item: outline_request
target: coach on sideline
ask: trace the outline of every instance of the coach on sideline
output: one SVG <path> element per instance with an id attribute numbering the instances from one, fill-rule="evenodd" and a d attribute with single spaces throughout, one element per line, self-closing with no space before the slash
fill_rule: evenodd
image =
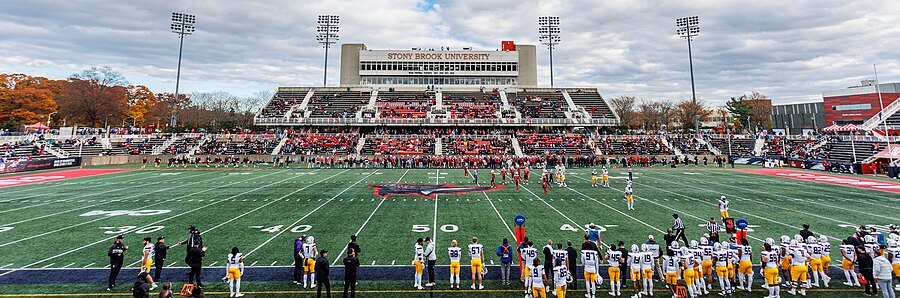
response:
<path id="1" fill-rule="evenodd" d="M 153 281 L 160 281 L 161 272 L 162 272 L 167 254 L 167 251 L 170 247 L 165 244 L 165 236 L 159 236 L 154 246 L 154 262 L 156 270 L 154 274 Z"/>
<path id="2" fill-rule="evenodd" d="M 110 248 L 108 252 L 108 255 L 110 259 L 110 272 L 107 291 L 112 291 L 116 286 L 116 280 L 120 270 L 123 264 L 124 257 L 123 255 L 126 250 L 128 250 L 128 246 L 123 245 L 124 235 L 118 235 L 114 243 Z"/>
<path id="3" fill-rule="evenodd" d="M 177 243 L 176 246 L 181 245 L 186 245 L 186 251 L 187 253 L 185 257 L 185 263 L 189 262 L 189 255 L 194 245 L 202 247 L 203 246 L 202 242 L 202 238 L 199 231 L 197 230 L 195 226 L 191 225 L 188 229 L 189 235 L 187 239 L 183 241 Z"/>

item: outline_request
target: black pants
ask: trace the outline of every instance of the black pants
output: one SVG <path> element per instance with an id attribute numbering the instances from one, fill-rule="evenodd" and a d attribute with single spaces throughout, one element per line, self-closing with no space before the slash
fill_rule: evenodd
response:
<path id="1" fill-rule="evenodd" d="M 355 298 L 355 294 L 357 278 L 356 276 L 347 276 L 349 277 L 345 277 L 344 284 L 343 297 L 346 298 L 348 297 L 348 290 L 349 288 L 350 298 Z"/>
<path id="2" fill-rule="evenodd" d="M 554 279 L 553 264 L 551 263 L 545 263 L 544 266 L 544 270 L 548 280 L 551 285 L 554 285 Z"/>
<path id="3" fill-rule="evenodd" d="M 323 285 L 326 291 L 326 297 L 330 298 L 331 297 L 330 288 L 330 282 L 327 278 L 318 278 L 318 274 L 317 277 L 317 281 L 316 279 L 317 285 L 317 297 L 321 297 L 321 292 L 323 287 Z"/>
<path id="4" fill-rule="evenodd" d="M 627 273 L 631 271 L 627 271 L 628 269 L 627 265 L 622 265 L 619 267 L 620 271 L 620 282 L 624 282 L 623 283 L 629 278 L 630 274 Z"/>
<path id="5" fill-rule="evenodd" d="M 188 283 L 193 283 L 197 286 L 202 288 L 203 286 L 201 280 L 201 271 L 202 267 L 198 264 L 193 264 L 191 265 L 190 266 L 190 271 L 188 274 Z M 194 283 L 195 277 L 196 279 L 196 283 Z"/>
<path id="6" fill-rule="evenodd" d="M 434 283 L 435 281 L 435 277 L 434 268 L 436 264 L 436 260 L 428 260 L 427 263 L 427 269 L 428 273 L 429 283 Z"/>
<path id="7" fill-rule="evenodd" d="M 675 238 L 677 242 L 679 239 L 683 241 L 685 246 L 688 246 L 689 244 L 689 243 L 685 235 L 685 231 L 683 229 L 681 230 L 676 230 L 676 236 Z"/>
<path id="8" fill-rule="evenodd" d="M 162 270 L 164 266 L 165 260 L 163 259 L 156 259 L 154 260 L 155 270 L 153 279 L 155 283 L 161 281 L 160 277 L 161 275 Z"/>
<path id="9" fill-rule="evenodd" d="M 116 280 L 119 273 L 122 267 L 122 262 L 116 262 L 110 264 L 110 272 L 108 282 L 108 287 L 114 287 L 116 284 Z"/>
<path id="10" fill-rule="evenodd" d="M 294 257 L 294 263 L 293 280 L 297 282 L 302 282 L 304 266 L 305 264 L 305 260 L 301 257 L 300 257 L 296 255 Z"/>
<path id="11" fill-rule="evenodd" d="M 875 279 L 873 275 L 873 271 L 871 270 L 861 270 L 860 272 L 863 276 L 866 281 L 865 286 L 865 293 L 867 294 L 871 293 L 873 295 L 877 294 L 877 289 Z M 891 289 L 881 289 L 884 290 L 893 290 Z M 871 288 L 871 292 L 870 293 L 870 288 Z"/>
<path id="12" fill-rule="evenodd" d="M 578 275 L 576 273 L 577 266 L 571 266 L 568 268 L 572 269 L 570 271 L 572 278 L 572 282 L 570 287 L 568 288 L 574 289 L 578 289 L 577 280 Z"/>

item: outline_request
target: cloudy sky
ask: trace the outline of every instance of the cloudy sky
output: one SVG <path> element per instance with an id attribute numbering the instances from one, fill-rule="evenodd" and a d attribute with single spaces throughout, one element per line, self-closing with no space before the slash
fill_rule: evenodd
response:
<path id="1" fill-rule="evenodd" d="M 174 1 L 32 0 L 6 2 L 0 13 L 0 73 L 27 73 L 59 79 L 92 66 L 109 66 L 123 73 L 132 84 L 145 84 L 157 92 L 173 92 L 179 39 L 168 30 L 171 11 L 197 14 L 197 34 L 186 38 L 181 88 L 185 92 L 222 90 L 242 95 L 283 86 L 312 86 L 321 84 L 323 50 L 315 41 L 315 23 L 317 14 L 341 15 L 341 42 L 362 42 L 372 49 L 438 48 L 442 46 L 495 50 L 503 39 L 522 44 L 537 44 L 536 20 L 539 15 L 560 15 L 564 41 L 554 53 L 556 86 L 598 86 L 604 96 L 633 95 L 639 98 L 680 100 L 691 97 L 686 41 L 675 36 L 675 18 L 692 15 L 700 16 L 702 32 L 693 44 L 697 96 L 717 106 L 729 97 L 760 90 L 778 103 L 821 100 L 821 91 L 856 85 L 862 79 L 873 77 L 872 64 L 878 64 L 881 82 L 900 82 L 900 3 L 895 0 L 855 1 L 835 0 L 794 0 L 592 1 L 474 0 L 262 1 L 212 0 Z M 539 47 L 539 83 L 549 85 L 547 50 Z M 338 84 L 339 46 L 330 57 L 329 84 Z"/>

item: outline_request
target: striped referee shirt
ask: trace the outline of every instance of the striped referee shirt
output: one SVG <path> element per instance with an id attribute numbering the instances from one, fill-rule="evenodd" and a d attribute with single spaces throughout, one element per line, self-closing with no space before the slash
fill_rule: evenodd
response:
<path id="1" fill-rule="evenodd" d="M 711 235 L 714 233 L 718 233 L 720 230 L 718 223 L 714 221 L 708 222 L 707 229 L 710 235 Z"/>
<path id="2" fill-rule="evenodd" d="M 673 226 L 673 230 L 684 230 L 685 227 L 681 219 L 682 218 L 676 218 Z"/>

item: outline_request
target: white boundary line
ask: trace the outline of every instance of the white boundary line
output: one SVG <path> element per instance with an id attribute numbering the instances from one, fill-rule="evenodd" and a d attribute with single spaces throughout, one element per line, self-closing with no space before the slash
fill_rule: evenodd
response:
<path id="1" fill-rule="evenodd" d="M 346 188 L 331 198 L 327 200 L 311 211 L 302 217 L 291 224 L 287 228 L 283 229 L 267 240 L 255 248 L 244 254 L 245 257 L 250 255 L 264 246 L 285 232 L 292 229 L 300 222 L 317 211 L 336 198 L 366 179 L 370 177 L 378 171 L 377 169 Z"/>
<path id="2" fill-rule="evenodd" d="M 22 192 L 28 192 L 50 188 L 66 186 L 72 184 L 72 180 L 88 178 L 88 181 L 92 182 L 115 178 L 119 178 L 142 174 L 142 171 L 131 171 L 132 173 L 119 176 L 114 175 L 124 172 L 117 172 L 72 178 L 49 181 L 41 183 L 35 183 L 15 186 L 5 187 L 8 188 L 30 186 L 41 186 L 39 187 L 24 189 L 18 189 L 7 192 L 4 192 L 4 195 Z M 11 176 L 13 177 L 0 178 L 1 179 L 10 179 L 22 176 Z M 52 175 L 57 172 L 50 172 L 45 175 Z M 89 179 L 97 177 L 101 179 Z M 37 174 L 27 174 L 30 175 L 39 175 Z M 86 182 L 84 181 L 74 181 L 77 182 Z M 152 178 L 157 176 L 148 176 Z M 46 194 L 45 192 L 40 195 Z M 59 183 L 53 183 L 55 182 L 61 182 Z"/>
<path id="3" fill-rule="evenodd" d="M 10 245 L 20 242 L 36 238 L 62 231 L 88 224 L 106 219 L 113 218 L 106 216 L 102 216 L 95 219 L 58 229 L 20 239 L 11 242 L 0 244 L 0 247 L 4 247 Z M 213 190 L 217 190 L 229 185 L 230 184 L 221 184 L 220 186 L 213 188 L 206 188 L 200 191 L 180 196 L 175 199 L 180 199 L 193 196 Z M 174 199 L 166 199 L 155 203 L 143 206 L 134 210 L 143 210 L 147 208 L 169 202 Z M 185 186 L 200 183 L 207 183 L 214 180 L 231 177 L 228 175 L 223 175 L 215 178 L 191 183 L 184 185 Z M 263 177 L 261 176 L 257 176 L 241 181 L 233 181 L 236 183 L 254 180 Z M 132 197 L 149 194 L 165 190 L 176 188 L 174 187 L 147 193 L 139 194 Z"/>
<path id="4" fill-rule="evenodd" d="M 438 200 L 439 202 L 438 194 L 435 194 L 434 203 L 434 214 L 433 229 L 432 227 L 433 232 L 432 243 L 437 243 L 436 235 L 437 233 L 438 228 L 437 224 L 438 212 Z M 436 169 L 435 176 L 435 183 L 440 185 L 439 181 L 440 177 L 440 169 Z"/>
<path id="5" fill-rule="evenodd" d="M 381 198 L 381 200 L 374 210 L 373 210 L 368 217 L 354 235 L 358 236 L 386 200 L 386 198 Z M 343 249 L 338 253 L 340 254 L 335 255 L 334 261 L 332 262 L 331 266 L 335 266 L 340 259 L 341 261 L 341 256 L 343 256 L 347 249 L 346 244 Z M 408 168 L 401 177 L 397 181 L 398 184 L 405 176 L 409 172 Z"/>
<path id="6" fill-rule="evenodd" d="M 58 212 L 37 217 L 35 217 L 6 224 L 0 224 L 0 226 L 10 226 L 22 223 L 53 216 L 89 208 L 97 206 L 121 201 L 130 198 L 172 189 L 177 188 L 177 185 L 172 187 L 158 190 L 147 193 L 142 193 L 118 199 L 111 200 L 81 207 Z M 90 193 L 68 199 L 74 199 L 78 198 L 95 196 L 107 193 L 127 190 L 135 188 L 145 187 L 163 182 L 162 181 L 145 184 L 138 184 L 132 187 L 124 188 L 115 188 L 105 191 L 97 193 Z M 201 174 L 195 175 L 183 176 L 183 178 L 194 177 L 200 176 Z"/>
<path id="7" fill-rule="evenodd" d="M 169 217 L 160 220 L 146 225 L 135 230 L 137 230 L 161 223 L 184 215 L 192 213 L 198 210 L 206 208 L 228 200 L 234 198 L 268 187 L 278 184 L 284 183 L 285 182 L 300 175 L 290 175 L 291 177 L 246 191 L 229 197 L 225 199 L 214 201 L 209 204 L 201 206 L 185 212 Z M 27 268 L 63 256 L 79 251 L 100 243 L 107 242 L 110 240 L 115 238 L 117 236 L 110 236 L 86 245 L 79 246 L 65 252 L 25 265 L 20 268 Z M 269 176 L 285 172 L 283 170 L 264 175 L 260 176 L 262 177 Z M 14 270 L 1 274 L 0 276 L 16 271 Z M 126 234 L 131 232 L 126 232 Z"/>
<path id="8" fill-rule="evenodd" d="M 578 194 L 593 201 L 606 207 L 609 209 L 614 211 L 629 218 L 642 224 L 660 233 L 664 233 L 664 231 L 658 228 L 647 223 L 619 210 L 614 208 L 591 197 L 579 191 L 567 186 L 565 188 Z M 587 180 L 580 177 L 575 178 L 582 179 Z M 619 191 L 616 188 L 615 190 Z"/>

